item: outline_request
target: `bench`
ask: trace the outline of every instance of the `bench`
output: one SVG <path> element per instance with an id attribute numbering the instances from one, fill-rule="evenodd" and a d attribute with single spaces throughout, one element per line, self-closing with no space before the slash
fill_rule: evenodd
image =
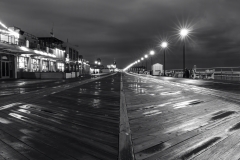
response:
<path id="1" fill-rule="evenodd" d="M 200 78 L 201 79 L 214 79 L 214 75 L 215 71 L 214 69 L 212 70 L 208 70 L 202 71 L 192 70 L 191 77 L 194 79 Z"/>

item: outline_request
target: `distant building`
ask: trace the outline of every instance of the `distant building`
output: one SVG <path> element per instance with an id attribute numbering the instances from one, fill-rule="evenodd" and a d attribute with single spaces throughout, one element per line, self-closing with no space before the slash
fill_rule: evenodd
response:
<path id="1" fill-rule="evenodd" d="M 84 73 L 89 73 L 89 64 L 83 61 L 83 56 L 79 54 L 77 47 L 64 42 L 54 37 L 37 37 L 31 34 L 24 31 L 17 27 L 11 27 L 7 28 L 4 24 L 0 22 L 0 79 L 17 78 L 73 78 L 78 76 Z M 86 71 L 83 69 L 86 68 Z"/>

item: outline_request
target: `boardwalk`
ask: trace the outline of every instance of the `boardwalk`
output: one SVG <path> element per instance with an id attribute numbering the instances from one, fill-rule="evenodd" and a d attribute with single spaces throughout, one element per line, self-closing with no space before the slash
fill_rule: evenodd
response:
<path id="1" fill-rule="evenodd" d="M 32 160 L 46 160 L 50 159 L 63 160 L 71 159 L 88 160 L 95 160 L 99 159 L 110 160 L 117 159 L 118 155 L 119 111 L 120 97 L 119 92 L 120 90 L 119 75 L 107 77 L 103 79 L 91 79 L 64 84 L 54 87 L 35 92 L 30 92 L 26 94 L 5 97 L 1 99 L 0 118 L 0 160 L 4 159 L 23 160 L 27 159 Z"/>
<path id="2" fill-rule="evenodd" d="M 70 80 L 46 80 L 42 81 L 36 80 L 21 80 L 5 82 L 0 84 L 1 91 L 0 102 L 0 160 L 98 160 L 167 160 L 176 159 L 217 160 L 221 159 L 228 160 L 236 160 L 240 158 L 239 148 L 240 144 L 240 121 L 239 92 L 236 88 L 240 88 L 240 83 L 219 81 L 209 81 L 160 77 L 122 73 L 118 73 L 100 77 L 88 77 Z M 20 87 L 24 92 L 12 92 Z"/>
<path id="3" fill-rule="evenodd" d="M 124 90 L 130 126 L 132 133 L 133 148 L 136 160 L 144 160 L 189 159 L 203 160 L 207 159 L 216 160 L 220 159 L 231 160 L 240 159 L 239 147 L 240 143 L 239 132 L 240 127 L 239 102 L 239 96 L 231 93 L 196 85 L 163 80 L 158 78 L 149 78 L 145 76 L 129 75 L 124 75 Z M 196 84 L 201 81 L 195 80 Z"/>

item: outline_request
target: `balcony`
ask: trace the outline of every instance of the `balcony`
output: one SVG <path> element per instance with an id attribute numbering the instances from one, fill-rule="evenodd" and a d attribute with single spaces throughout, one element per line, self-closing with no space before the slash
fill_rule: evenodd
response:
<path id="1" fill-rule="evenodd" d="M 4 43 L 13 44 L 18 44 L 18 39 L 13 36 L 5 35 L 7 34 L 1 34 L 0 32 L 0 42 Z"/>

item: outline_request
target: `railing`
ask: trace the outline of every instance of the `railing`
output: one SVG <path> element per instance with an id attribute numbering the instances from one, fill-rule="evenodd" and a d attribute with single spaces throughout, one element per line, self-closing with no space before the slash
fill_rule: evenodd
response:
<path id="1" fill-rule="evenodd" d="M 39 48 L 39 44 L 30 42 L 29 44 L 29 48 L 32 49 L 38 49 Z"/>
<path id="2" fill-rule="evenodd" d="M 22 46 L 26 46 L 26 41 L 21 39 L 18 39 L 18 41 L 17 45 Z"/>
<path id="3" fill-rule="evenodd" d="M 210 68 L 198 68 L 190 70 L 190 78 L 197 79 L 211 79 L 228 80 L 235 80 L 240 81 L 240 67 L 214 67 Z M 167 76 L 176 77 L 183 77 L 183 70 L 181 69 L 170 69 L 172 70 L 167 70 L 165 71 Z"/>
<path id="4" fill-rule="evenodd" d="M 17 39 L 13 36 L 11 36 L 3 34 L 0 33 L 0 42 L 11 44 L 17 44 L 18 43 L 18 39 Z"/>
<path id="5" fill-rule="evenodd" d="M 21 46 L 24 46 L 34 50 L 39 50 L 50 53 L 50 54 L 54 54 L 55 53 L 53 47 L 52 49 L 53 45 L 50 45 L 48 50 L 47 52 L 47 48 L 46 46 L 31 42 L 28 41 L 29 42 L 27 43 L 27 40 L 23 39 L 20 39 L 16 38 L 13 36 L 8 35 L 0 33 L 0 42 L 10 44 Z M 28 45 L 26 44 L 30 44 Z"/>

